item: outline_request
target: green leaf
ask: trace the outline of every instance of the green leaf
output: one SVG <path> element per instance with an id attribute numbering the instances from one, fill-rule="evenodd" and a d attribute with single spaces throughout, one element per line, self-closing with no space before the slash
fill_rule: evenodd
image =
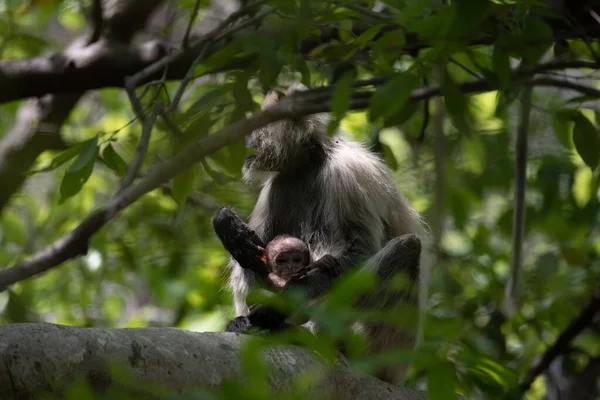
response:
<path id="1" fill-rule="evenodd" d="M 428 399 L 433 400 L 445 400 L 456 399 L 455 389 L 456 377 L 456 373 L 455 366 L 451 363 L 447 361 L 441 361 L 432 366 L 428 369 L 427 376 L 428 382 L 427 386 L 428 392 Z"/>
<path id="2" fill-rule="evenodd" d="M 340 79 L 336 82 L 331 102 L 331 107 L 333 117 L 328 126 L 328 135 L 333 135 L 339 126 L 347 111 L 348 111 L 353 82 L 356 75 L 353 69 L 345 72 Z"/>
<path id="3" fill-rule="evenodd" d="M 275 84 L 283 66 L 281 62 L 278 57 L 273 57 L 261 54 L 260 60 L 260 64 L 259 79 L 264 89 L 265 88 L 270 88 Z"/>
<path id="4" fill-rule="evenodd" d="M 345 275 L 347 276 L 340 277 L 328 295 L 326 302 L 330 309 L 335 310 L 344 309 L 348 307 L 348 304 L 352 304 L 360 294 L 364 294 L 374 290 L 376 286 L 376 278 L 372 272 L 368 270 L 360 269 L 355 272 Z"/>
<path id="5" fill-rule="evenodd" d="M 566 148 L 570 150 L 573 148 L 572 133 L 573 121 L 564 113 L 560 111 L 552 114 L 552 123 L 554 130 L 555 135 L 560 143 Z"/>
<path id="6" fill-rule="evenodd" d="M 37 170 L 28 171 L 28 175 L 32 175 L 41 172 L 45 172 L 53 170 L 57 168 L 73 158 L 79 154 L 81 150 L 89 141 L 80 142 L 61 152 L 50 162 L 48 166 L 42 168 Z"/>
<path id="7" fill-rule="evenodd" d="M 233 40 L 212 54 L 205 60 L 198 64 L 194 69 L 194 76 L 198 76 L 203 75 L 211 71 L 216 70 L 232 62 L 237 58 L 243 56 L 242 47 L 243 43 L 237 40 Z"/>
<path id="8" fill-rule="evenodd" d="M 578 153 L 586 164 L 593 169 L 597 168 L 600 162 L 600 137 L 596 128 L 589 119 L 580 113 L 578 117 L 575 120 L 575 125 L 573 131 L 573 142 Z"/>
<path id="9" fill-rule="evenodd" d="M 207 174 L 218 184 L 225 184 L 231 181 L 232 179 L 226 175 L 214 169 L 206 160 L 202 160 L 201 162 L 204 169 Z M 208 158 L 212 160 L 217 161 L 215 157 L 214 157 L 216 153 L 212 153 L 214 154 Z"/>
<path id="10" fill-rule="evenodd" d="M 536 46 L 535 45 L 523 46 L 521 52 L 523 59 L 531 66 L 536 65 L 547 50 L 552 46 L 554 33 L 551 27 L 537 16 L 529 15 L 525 23 L 525 28 L 521 36 L 522 43 L 542 43 Z"/>
<path id="11" fill-rule="evenodd" d="M 226 147 L 229 156 L 229 160 L 225 166 L 228 172 L 235 177 L 240 177 L 242 168 L 245 161 L 246 155 L 246 142 L 245 138 L 235 141 Z"/>
<path id="12" fill-rule="evenodd" d="M 95 161 L 98 153 L 98 135 L 95 135 L 92 139 L 88 140 L 76 159 L 71 165 L 68 171 L 71 172 L 76 172 L 80 171 L 88 165 L 90 161 Z"/>
<path id="13" fill-rule="evenodd" d="M 15 243 L 20 245 L 24 245 L 27 239 L 25 223 L 20 216 L 9 208 L 8 208 L 2 212 L 0 219 L 0 236 L 2 244 L 11 243 Z"/>
<path id="14" fill-rule="evenodd" d="M 406 41 L 405 35 L 403 29 L 399 29 L 382 34 L 380 38 L 374 43 L 372 47 L 373 51 L 378 52 L 385 52 L 391 47 L 398 51 L 405 45 Z"/>
<path id="15" fill-rule="evenodd" d="M 311 80 L 311 73 L 307 63 L 305 59 L 304 58 L 299 56 L 295 58 L 294 66 L 301 74 L 301 83 L 308 87 L 310 86 Z"/>
<path id="16" fill-rule="evenodd" d="M 251 93 L 248 88 L 248 82 L 249 76 L 244 74 L 242 75 L 238 75 L 233 88 L 233 94 L 235 99 L 236 111 L 241 114 L 242 117 L 244 117 L 246 111 L 256 111 L 259 107 L 254 101 Z"/>
<path id="17" fill-rule="evenodd" d="M 445 107 L 449 114 L 454 124 L 459 131 L 465 132 L 469 132 L 469 125 L 467 122 L 468 104 L 466 98 L 460 90 L 459 86 L 454 82 L 447 69 L 446 69 L 442 79 L 441 90 L 444 100 Z"/>
<path id="18" fill-rule="evenodd" d="M 381 142 L 382 151 L 384 159 L 389 167 L 393 170 L 396 171 L 398 168 L 398 163 L 394 154 L 391 148 L 388 144 Z"/>
<path id="19" fill-rule="evenodd" d="M 38 55 L 50 44 L 42 37 L 38 36 L 24 32 L 17 32 L 12 34 L 9 43 L 8 42 L 9 47 L 15 47 L 24 52 L 27 57 L 33 57 Z"/>
<path id="20" fill-rule="evenodd" d="M 358 48 L 355 44 L 352 43 L 348 44 L 343 44 L 329 45 L 325 52 L 323 54 L 325 61 L 329 63 L 333 63 L 350 59 L 358 50 Z"/>
<path id="21" fill-rule="evenodd" d="M 187 139 L 189 137 L 190 140 L 198 140 L 204 137 L 209 133 L 210 129 L 217 121 L 208 114 L 199 114 L 194 119 L 185 129 L 185 134 Z"/>
<path id="22" fill-rule="evenodd" d="M 419 108 L 420 103 L 412 101 L 408 101 L 403 108 L 388 118 L 385 119 L 383 125 L 384 128 L 395 126 L 402 124 L 407 121 L 416 113 Z"/>
<path id="23" fill-rule="evenodd" d="M 362 49 L 377 36 L 382 29 L 383 25 L 374 25 L 359 35 L 353 42 Z"/>
<path id="24" fill-rule="evenodd" d="M 127 164 L 115 150 L 110 142 L 104 149 L 102 153 L 102 158 L 106 164 L 110 168 L 116 172 L 121 177 L 125 175 L 127 168 Z"/>
<path id="25" fill-rule="evenodd" d="M 507 109 L 509 105 L 513 103 L 519 96 L 521 92 L 521 86 L 511 86 L 502 91 L 498 92 L 498 100 L 495 112 L 496 116 L 500 117 L 503 112 Z"/>
<path id="26" fill-rule="evenodd" d="M 222 86 L 210 89 L 209 89 L 202 94 L 195 102 L 193 102 L 183 115 L 184 119 L 192 117 L 196 115 L 201 112 L 205 112 L 213 107 L 227 95 L 226 88 Z"/>
<path id="27" fill-rule="evenodd" d="M 482 26 L 491 10 L 491 2 L 487 0 L 462 0 L 450 2 L 450 10 L 451 19 L 447 19 L 449 22 L 442 34 L 450 38 L 456 38 L 463 39 L 478 34 L 482 28 Z"/>
<path id="28" fill-rule="evenodd" d="M 412 90 L 418 86 L 419 80 L 409 71 L 399 74 L 382 86 L 378 87 L 373 95 L 369 111 L 371 121 L 375 121 L 381 118 L 386 119 L 403 109 L 410 97 Z"/>
<path id="29" fill-rule="evenodd" d="M 183 204 L 187 196 L 192 192 L 195 175 L 195 166 L 193 166 L 188 168 L 181 173 L 177 175 L 173 178 L 172 191 L 172 196 L 175 201 L 179 204 Z"/>
<path id="30" fill-rule="evenodd" d="M 283 64 L 280 56 L 278 56 L 276 39 L 264 33 L 257 33 L 252 35 L 251 35 L 244 40 L 244 50 L 250 53 L 255 53 L 259 55 L 259 80 L 264 89 L 269 89 L 274 85 L 281 71 Z"/>
<path id="31" fill-rule="evenodd" d="M 60 196 L 59 203 L 63 203 L 64 201 L 78 193 L 92 174 L 94 165 L 98 155 L 98 135 L 87 141 L 82 150 L 66 172 L 61 182 L 60 189 Z"/>
<path id="32" fill-rule="evenodd" d="M 352 28 L 352 21 L 350 20 L 344 20 L 340 21 L 339 35 L 340 39 L 344 42 L 347 42 L 351 40 Z"/>

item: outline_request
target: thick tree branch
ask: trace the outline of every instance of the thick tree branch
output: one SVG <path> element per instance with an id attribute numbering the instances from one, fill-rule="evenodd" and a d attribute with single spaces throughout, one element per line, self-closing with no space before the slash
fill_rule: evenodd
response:
<path id="1" fill-rule="evenodd" d="M 328 86 L 305 91 L 297 92 L 268 108 L 252 115 L 248 118 L 237 122 L 188 146 L 179 154 L 155 166 L 138 183 L 123 190 L 105 207 L 87 219 L 77 228 L 77 235 L 69 233 L 60 238 L 55 244 L 39 252 L 30 259 L 0 271 L 0 291 L 9 285 L 41 273 L 87 251 L 87 242 L 93 234 L 125 208 L 147 193 L 158 188 L 172 179 L 177 175 L 217 150 L 242 138 L 255 130 L 272 122 L 287 118 L 297 118 L 311 114 L 330 111 L 330 101 L 334 86 Z M 368 109 L 373 91 L 361 90 L 353 92 L 349 106 L 350 110 Z M 463 93 L 478 93 L 495 90 L 489 81 L 483 79 L 461 84 L 460 88 Z M 410 97 L 410 101 L 419 101 L 440 95 L 442 90 L 437 86 L 414 90 Z M 530 85 L 553 86 L 561 87 L 564 81 L 547 78 L 540 78 L 524 82 Z M 579 86 L 588 91 L 593 92 L 600 98 L 600 91 L 581 85 L 574 85 L 569 82 L 569 88 L 573 89 Z M 372 81 L 357 82 L 355 86 L 360 87 L 372 85 Z"/>
<path id="2" fill-rule="evenodd" d="M 5 207 L 13 193 L 19 189 L 25 180 L 25 173 L 43 151 L 50 149 L 64 148 L 59 132 L 64 122 L 83 94 L 85 89 L 74 91 L 58 91 L 39 100 L 30 100 L 22 106 L 17 114 L 17 118 L 12 129 L 5 135 L 0 143 L 0 181 L 2 185 L 0 192 L 0 211 Z M 95 77 L 104 75 L 103 65 L 112 64 L 122 58 L 127 63 L 127 55 L 133 52 L 139 57 L 158 57 L 150 46 L 134 46 L 132 50 L 126 50 L 134 31 L 145 24 L 147 19 L 162 0 L 121 0 L 111 2 L 111 6 L 105 8 L 102 26 L 111 31 L 112 39 L 102 38 L 88 45 L 90 41 L 85 35 L 77 39 L 65 50 L 64 55 L 22 61 L 8 62 L 8 69 L 0 68 L 0 93 L 13 90 L 23 88 L 19 82 L 11 81 L 11 67 L 38 70 L 62 68 L 65 74 L 73 68 L 78 69 L 78 63 L 94 65 Z M 129 20 L 127 26 L 121 26 L 123 15 L 141 20 Z M 40 76 L 33 73 L 33 79 L 29 84 L 35 85 L 40 84 Z M 75 61 L 68 56 L 76 53 L 80 56 Z M 26 97 L 43 95 L 23 92 Z"/>
<path id="3" fill-rule="evenodd" d="M 165 67 L 169 65 L 166 75 L 166 80 L 182 80 L 204 47 L 203 43 L 205 38 L 201 37 L 187 47 L 168 55 L 163 53 L 157 58 L 132 50 L 126 54 L 113 53 L 110 58 L 105 57 L 97 59 L 89 54 L 74 53 L 69 55 L 59 54 L 48 57 L 40 57 L 28 60 L 9 60 L 0 62 L 0 85 L 3 89 L 0 93 L 0 103 L 51 93 L 65 93 L 80 92 L 107 87 L 123 87 L 125 77 L 136 74 L 149 67 L 154 65 L 153 70 L 135 83 L 139 85 L 161 78 Z M 579 24 L 569 28 L 562 20 L 553 20 L 549 21 L 561 39 L 576 38 L 593 38 L 600 35 L 600 25 L 593 19 L 585 19 L 589 26 Z M 312 36 L 303 41 L 300 47 L 303 53 L 307 54 L 320 45 L 340 38 L 338 28 L 334 26 L 327 26 L 320 29 L 320 34 Z M 105 20 L 118 28 L 109 28 L 110 32 L 118 32 L 122 35 L 131 35 L 131 24 L 124 18 L 130 14 L 112 16 L 105 12 Z M 406 43 L 401 50 L 412 54 L 421 49 L 428 47 L 432 44 L 422 40 L 418 35 L 406 32 Z M 236 60 L 229 65 L 222 66 L 219 70 L 230 70 L 246 66 L 253 60 L 252 56 Z M 471 41 L 470 45 L 494 44 L 496 37 L 488 35 Z M 371 25 L 357 23 L 352 27 L 356 35 L 363 33 Z M 254 1 L 243 12 L 234 16 L 233 21 L 257 6 L 261 1 Z M 382 29 L 382 32 L 398 29 L 397 25 L 391 24 Z M 220 48 L 219 43 L 214 43 L 206 56 Z M 591 8 L 600 13 L 600 8 L 595 3 Z M 272 32 L 272 37 L 277 38 L 277 32 Z"/>
<path id="4" fill-rule="evenodd" d="M 167 54 L 164 45 L 157 41 L 153 41 L 134 46 L 120 45 L 112 40 L 112 36 L 107 34 L 108 42 L 104 42 L 92 47 L 85 47 L 44 57 L 22 60 L 8 60 L 0 62 L 0 85 L 3 89 L 0 93 L 0 103 L 52 93 L 54 94 L 80 92 L 107 87 L 124 87 L 126 77 L 138 75 L 145 71 L 141 78 L 135 77 L 136 86 L 162 78 L 179 80 L 184 78 L 202 50 L 208 45 L 212 52 L 206 52 L 206 56 L 219 49 L 223 40 L 229 38 L 237 29 L 227 30 L 226 27 L 255 8 L 257 1 L 225 19 L 216 29 L 197 39 L 187 48 Z M 121 19 L 114 15 L 105 25 L 114 20 L 121 24 Z M 235 69 L 239 64 L 226 66 Z"/>
<path id="5" fill-rule="evenodd" d="M 230 380 L 239 381 L 244 372 L 241 367 L 240 352 L 247 336 L 229 333 L 198 333 L 172 328 L 111 329 L 68 327 L 59 325 L 29 323 L 0 326 L 0 358 L 5 361 L 0 364 L 0 397 L 30 399 L 44 390 L 59 396 L 71 380 L 82 376 L 93 389 L 105 390 L 109 387 L 123 388 L 122 378 L 113 380 L 107 369 L 108 363 L 116 363 L 127 372 L 139 398 L 158 395 L 157 387 L 177 393 L 196 387 L 217 390 Z M 268 389 L 275 391 L 290 389 L 295 377 L 304 372 L 315 371 L 319 380 L 303 388 L 303 394 L 294 389 L 294 393 L 310 398 L 317 394 L 337 399 L 374 400 L 381 399 L 422 400 L 426 398 L 424 393 L 391 385 L 370 376 L 354 373 L 343 362 L 334 370 L 328 368 L 313 353 L 296 346 L 280 345 L 265 348 L 261 353 L 269 369 Z"/>

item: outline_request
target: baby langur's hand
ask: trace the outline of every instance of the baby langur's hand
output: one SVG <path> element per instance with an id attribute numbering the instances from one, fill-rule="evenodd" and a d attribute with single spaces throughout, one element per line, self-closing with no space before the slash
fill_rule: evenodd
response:
<path id="1" fill-rule="evenodd" d="M 322 271 L 328 275 L 332 277 L 337 277 L 342 272 L 339 263 L 336 258 L 330 255 L 326 255 L 309 265 L 301 268 L 293 274 L 287 282 L 286 287 L 294 285 L 301 285 L 303 280 L 316 271 Z"/>

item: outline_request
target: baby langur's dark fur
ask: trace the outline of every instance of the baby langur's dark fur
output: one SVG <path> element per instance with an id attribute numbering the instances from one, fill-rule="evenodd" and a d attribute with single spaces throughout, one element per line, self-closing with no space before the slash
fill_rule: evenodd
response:
<path id="1" fill-rule="evenodd" d="M 385 289 L 382 284 L 398 273 L 406 273 L 414 283 L 418 283 L 421 316 L 425 306 L 429 266 L 429 236 L 424 221 L 396 188 L 389 169 L 380 158 L 340 132 L 332 137 L 327 135 L 329 114 L 316 114 L 304 118 L 278 121 L 255 131 L 248 137 L 248 144 L 256 150 L 257 155 L 247 158 L 243 173 L 248 181 L 259 181 L 263 187 L 247 225 L 227 207 L 219 210 L 212 219 L 215 230 L 232 256 L 230 279 L 237 317 L 228 324 L 227 331 L 244 332 L 250 327 L 275 331 L 285 326 L 288 318 L 285 314 L 260 305 L 247 306 L 246 298 L 251 289 L 269 281 L 267 268 L 257 268 L 261 247 L 283 233 L 299 238 L 308 245 L 311 257 L 308 273 L 293 284 L 305 287 L 308 297 L 315 300 L 328 292 L 339 275 L 359 264 L 374 272 L 381 286 L 371 295 L 362 296 L 356 307 L 375 309 L 401 307 L 407 303 L 416 304 L 416 299 L 402 291 Z M 389 324 L 355 321 L 353 328 L 367 337 L 370 353 L 384 353 L 399 347 L 413 345 L 418 334 Z M 401 363 L 380 368 L 376 373 L 379 378 L 395 384 L 402 383 L 407 365 Z M 238 226 L 246 235 L 237 235 L 237 239 L 223 237 L 223 226 Z M 279 100 L 274 93 L 269 93 L 262 106 L 266 107 Z M 314 333 L 319 327 L 311 320 L 303 324 Z M 289 281 L 283 291 L 289 290 Z"/>

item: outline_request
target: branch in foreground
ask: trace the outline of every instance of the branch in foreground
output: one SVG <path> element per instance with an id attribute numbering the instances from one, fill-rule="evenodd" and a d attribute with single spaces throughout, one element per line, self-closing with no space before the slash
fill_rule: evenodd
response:
<path id="1" fill-rule="evenodd" d="M 519 386 L 520 393 L 525 393 L 531 386 L 536 378 L 546 370 L 555 358 L 562 354 L 566 353 L 572 340 L 592 324 L 596 315 L 600 310 L 600 288 L 597 288 L 586 306 L 580 313 L 567 327 L 556 340 L 553 345 L 548 348 L 540 359 L 529 370 L 525 378 Z"/>
<path id="2" fill-rule="evenodd" d="M 155 40 L 140 45 L 128 43 L 133 35 L 146 24 L 149 17 L 164 0 L 116 0 L 109 3 L 103 3 L 102 12 L 102 26 L 105 31 L 99 39 L 93 43 L 85 35 L 77 39 L 60 55 L 33 59 L 0 62 L 0 97 L 12 90 L 24 91 L 25 97 L 29 97 L 30 93 L 25 93 L 28 85 L 35 87 L 49 77 L 45 74 L 61 71 L 67 80 L 84 79 L 75 90 L 58 91 L 42 99 L 30 101 L 21 106 L 12 129 L 0 141 L 0 181 L 2 185 L 0 192 L 0 213 L 26 179 L 26 172 L 44 150 L 65 148 L 59 133 L 62 125 L 76 105 L 89 83 L 106 76 L 106 69 L 113 65 L 119 65 L 125 69 L 137 62 L 150 63 L 161 57 L 163 49 Z M 27 82 L 21 81 L 11 74 L 25 71 L 29 77 Z M 70 73 L 81 68 L 88 69 L 89 74 L 85 76 Z M 69 93 L 61 95 L 57 93 Z"/>
<path id="3" fill-rule="evenodd" d="M 227 380 L 239 381 L 242 373 L 239 353 L 246 339 L 243 335 L 228 333 L 198 333 L 172 328 L 107 329 L 70 327 L 51 324 L 35 324 L 29 323 L 0 326 L 0 358 L 5 361 L 0 364 L 0 398 L 28 398 L 39 391 L 49 389 L 55 394 L 61 394 L 69 380 L 79 375 L 84 377 L 92 387 L 103 389 L 119 383 L 108 374 L 106 368 L 108 362 L 115 362 L 124 367 L 134 380 L 133 384 L 139 392 L 158 386 L 180 393 L 192 386 L 217 389 L 226 384 Z M 276 347 L 269 347 L 263 351 L 263 358 L 270 367 L 270 376 L 266 383 L 271 390 L 278 391 L 289 389 L 295 377 L 304 372 L 315 371 L 320 381 L 308 385 L 305 390 L 306 398 L 313 398 L 317 393 L 331 398 L 421 400 L 425 400 L 424 393 L 391 385 L 370 376 L 353 373 L 343 363 L 334 372 L 322 364 L 314 354 L 299 347 L 281 345 Z"/>
<path id="4" fill-rule="evenodd" d="M 48 93 L 64 93 L 79 92 L 108 87 L 123 87 L 125 78 L 140 73 L 144 70 L 152 67 L 152 71 L 135 84 L 140 85 L 161 78 L 165 67 L 169 65 L 165 79 L 172 80 L 183 79 L 204 46 L 191 45 L 168 55 L 164 54 L 154 59 L 132 50 L 109 58 L 95 59 L 88 53 L 78 52 L 66 55 L 57 54 L 47 57 L 41 57 L 25 60 L 8 60 L 0 62 L 0 85 L 3 89 L 0 93 L 0 103 L 31 97 L 38 97 Z M 560 33 L 561 39 L 578 38 L 590 39 L 598 36 L 600 29 L 598 23 L 592 19 L 587 26 L 583 24 L 576 24 L 570 27 L 564 25 L 563 20 L 549 21 L 555 31 Z M 303 40 L 300 47 L 303 54 L 308 54 L 318 46 L 339 39 L 339 29 L 334 26 L 326 26 L 321 28 L 317 34 Z M 410 54 L 434 44 L 425 42 L 415 33 L 405 32 L 406 42 L 402 51 Z M 123 18 L 107 18 L 107 23 L 118 24 L 116 28 L 109 31 L 130 28 L 131 23 L 126 14 Z M 232 65 L 225 65 L 219 70 L 230 70 L 250 64 L 253 57 L 232 61 Z M 471 40 L 470 45 L 488 45 L 494 43 L 497 38 L 489 35 Z M 355 23 L 352 32 L 357 36 L 369 29 L 372 25 Z M 397 24 L 387 24 L 381 29 L 381 33 L 398 29 Z M 257 7 L 262 1 L 254 1 L 248 8 Z M 219 44 L 212 47 L 211 53 L 219 49 Z M 580 2 L 572 2 L 582 9 Z M 593 5 L 592 9 L 598 12 L 598 7 Z M 270 32 L 276 38 L 278 32 Z M 202 36 L 198 42 L 204 42 Z M 590 14 L 586 8 L 585 13 Z"/>
<path id="5" fill-rule="evenodd" d="M 30 259 L 0 271 L 0 291 L 10 285 L 38 274 L 58 265 L 67 260 L 86 253 L 88 240 L 92 235 L 125 208 L 149 192 L 156 189 L 199 161 L 223 147 L 240 139 L 257 129 L 275 121 L 287 118 L 299 118 L 313 113 L 330 112 L 330 100 L 334 87 L 321 87 L 321 88 L 295 93 L 280 102 L 245 119 L 237 122 L 199 141 L 189 145 L 180 153 L 168 160 L 157 165 L 149 171 L 147 175 L 136 184 L 125 189 L 115 196 L 109 204 L 88 218 L 76 228 L 77 236 L 70 232 L 63 236 L 53 245 L 37 253 Z M 567 87 L 571 89 L 581 89 L 600 97 L 600 91 L 589 87 L 551 78 L 541 78 L 528 81 L 527 84 L 556 87 Z M 372 91 L 357 91 L 352 94 L 349 106 L 350 111 L 369 108 Z M 460 88 L 463 93 L 481 93 L 495 89 L 489 81 L 483 79 L 461 84 Z M 410 101 L 418 101 L 441 95 L 440 87 L 436 87 L 422 88 L 412 91 Z"/>

